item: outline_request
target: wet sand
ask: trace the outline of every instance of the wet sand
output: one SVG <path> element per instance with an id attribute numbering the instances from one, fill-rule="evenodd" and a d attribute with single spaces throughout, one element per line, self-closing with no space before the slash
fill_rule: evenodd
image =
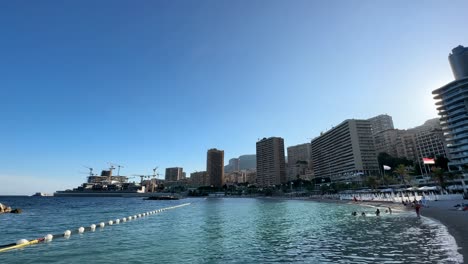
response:
<path id="1" fill-rule="evenodd" d="M 453 201 L 437 201 L 429 202 L 427 207 L 421 208 L 421 215 L 437 220 L 443 224 L 447 227 L 450 234 L 454 236 L 458 246 L 458 252 L 462 254 L 465 262 L 468 262 L 468 211 L 458 211 L 453 205 L 464 203 L 468 203 L 468 200 L 455 200 Z"/>
<path id="2" fill-rule="evenodd" d="M 440 222 L 447 227 L 448 231 L 455 238 L 458 248 L 458 252 L 463 255 L 464 262 L 468 262 L 468 211 L 459 211 L 453 206 L 462 203 L 468 204 L 468 200 L 454 200 L 452 201 L 436 201 L 428 202 L 428 207 L 423 207 L 420 212 L 422 216 L 431 218 Z M 401 204 L 389 202 L 375 202 L 369 201 L 355 202 L 347 200 L 316 199 L 311 199 L 314 201 L 319 202 L 355 204 L 383 208 L 391 207 L 393 211 L 413 211 L 416 217 L 415 209 L 410 206 L 405 207 Z"/>

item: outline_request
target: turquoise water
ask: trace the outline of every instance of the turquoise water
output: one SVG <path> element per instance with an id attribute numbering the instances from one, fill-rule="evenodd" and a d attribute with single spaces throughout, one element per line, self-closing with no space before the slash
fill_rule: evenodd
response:
<path id="1" fill-rule="evenodd" d="M 52 241 L 0 254 L 1 263 L 233 263 L 396 263 L 462 263 L 461 257 L 456 251 L 455 241 L 447 232 L 445 227 L 427 218 L 417 219 L 413 213 L 384 214 L 377 218 L 371 214 L 375 208 L 319 203 L 309 201 L 262 199 L 185 199 L 177 201 L 145 201 L 140 198 L 106 198 L 0 197 L 1 202 L 24 209 L 24 213 L 19 215 L 9 214 L 0 215 L 0 245 L 9 244 L 22 238 L 31 239 L 44 236 L 49 233 L 58 234 L 67 230 L 99 223 L 178 204 L 192 203 L 187 206 L 104 228 L 82 234 L 73 234 L 69 239 L 57 238 Z M 351 211 L 368 212 L 368 217 L 351 217 Z"/>

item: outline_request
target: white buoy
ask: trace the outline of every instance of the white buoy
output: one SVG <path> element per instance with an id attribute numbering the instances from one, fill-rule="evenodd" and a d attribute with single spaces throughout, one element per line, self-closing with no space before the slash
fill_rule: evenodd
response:
<path id="1" fill-rule="evenodd" d="M 132 216 L 129 216 L 128 219 L 129 221 L 132 220 Z"/>
<path id="2" fill-rule="evenodd" d="M 133 218 L 136 219 L 137 217 L 137 215 L 134 215 Z"/>
<path id="3" fill-rule="evenodd" d="M 70 237 L 71 235 L 71 231 L 70 230 L 66 230 L 64 233 L 64 237 Z"/>
<path id="4" fill-rule="evenodd" d="M 98 225 L 102 228 L 106 225 L 104 224 L 106 223 L 102 222 Z"/>
<path id="5" fill-rule="evenodd" d="M 96 225 L 94 224 L 93 223 L 90 227 L 91 231 L 93 231 L 94 232 L 96 228 Z"/>
<path id="6" fill-rule="evenodd" d="M 122 222 L 126 222 L 128 220 L 125 218 L 126 217 L 122 218 Z"/>
<path id="7" fill-rule="evenodd" d="M 119 224 L 120 223 L 120 219 L 116 219 L 115 222 L 115 224 Z"/>
<path id="8" fill-rule="evenodd" d="M 27 239 L 21 239 L 17 241 L 16 244 L 18 245 L 25 244 L 29 242 Z"/>
<path id="9" fill-rule="evenodd" d="M 51 234 L 47 234 L 44 238 L 45 241 L 48 242 L 52 241 L 53 237 L 53 235 Z"/>
<path id="10" fill-rule="evenodd" d="M 113 221 L 111 220 L 109 220 L 108 223 L 108 225 L 113 225 Z"/>
<path id="11" fill-rule="evenodd" d="M 141 214 L 138 214 L 138 218 L 141 218 Z"/>
<path id="12" fill-rule="evenodd" d="M 78 229 L 78 233 L 82 233 L 86 230 L 85 229 L 84 227 L 81 227 Z"/>

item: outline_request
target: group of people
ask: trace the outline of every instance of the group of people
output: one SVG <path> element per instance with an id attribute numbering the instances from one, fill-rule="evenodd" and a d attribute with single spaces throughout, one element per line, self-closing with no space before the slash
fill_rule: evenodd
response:
<path id="1" fill-rule="evenodd" d="M 420 212 L 423 205 L 423 200 L 419 201 L 415 199 L 410 203 L 409 200 L 403 201 L 402 202 L 403 205 L 406 206 L 410 206 L 416 209 L 415 210 L 415 211 L 418 218 L 420 218 Z M 424 201 L 425 203 L 425 200 Z"/>
<path id="2" fill-rule="evenodd" d="M 392 210 L 389 206 L 388 209 L 385 210 L 385 213 L 390 214 L 392 214 Z M 377 216 L 380 216 L 380 210 L 377 208 L 375 212 L 376 217 Z M 351 216 L 357 216 L 357 212 L 355 211 L 354 210 L 351 214 L 353 215 Z M 366 216 L 366 214 L 367 213 L 363 212 L 362 211 L 361 216 Z"/>

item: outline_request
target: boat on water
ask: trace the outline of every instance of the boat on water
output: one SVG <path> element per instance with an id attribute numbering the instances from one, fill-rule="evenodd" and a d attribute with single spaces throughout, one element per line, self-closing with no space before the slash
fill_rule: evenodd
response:
<path id="1" fill-rule="evenodd" d="M 36 192 L 36 193 L 30 196 L 35 197 L 49 197 L 53 196 L 53 194 L 49 194 L 40 192 Z"/>
<path id="2" fill-rule="evenodd" d="M 90 168 L 90 174 L 87 178 L 87 182 L 76 188 L 60 191 L 56 191 L 54 194 L 55 197 L 148 197 L 154 195 L 154 193 L 147 190 L 154 190 L 160 182 L 155 178 L 143 181 L 143 176 L 139 184 L 134 182 L 129 182 L 129 177 L 120 175 L 114 176 L 112 174 L 113 167 L 108 170 L 102 170 L 101 175 L 99 176 L 92 173 L 92 168 Z"/>
<path id="3" fill-rule="evenodd" d="M 174 196 L 151 196 L 144 199 L 145 200 L 179 200 L 179 198 Z"/>
<path id="4" fill-rule="evenodd" d="M 13 209 L 9 206 L 5 205 L 1 203 L 0 204 L 0 214 L 9 213 L 18 214 L 22 213 L 22 210 L 18 208 L 17 209 Z"/>

